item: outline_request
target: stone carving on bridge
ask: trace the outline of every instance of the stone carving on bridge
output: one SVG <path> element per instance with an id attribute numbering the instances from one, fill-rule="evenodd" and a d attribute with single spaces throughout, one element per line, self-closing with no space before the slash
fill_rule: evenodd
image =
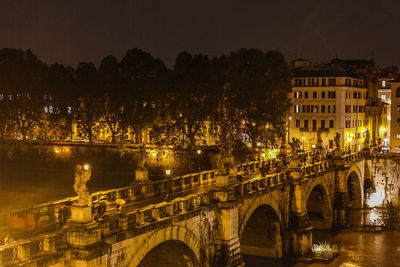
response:
<path id="1" fill-rule="evenodd" d="M 368 128 L 365 133 L 365 139 L 363 149 L 363 151 L 368 152 L 370 152 L 370 132 Z"/>
<path id="2" fill-rule="evenodd" d="M 336 147 L 336 150 L 340 150 L 340 133 L 337 132 L 335 137 L 334 139 Z"/>
<path id="3" fill-rule="evenodd" d="M 217 155 L 216 160 L 217 158 L 218 169 L 221 175 L 227 174 L 226 173 L 226 171 L 224 163 L 225 159 L 225 149 L 221 147 L 219 149 L 219 153 Z"/>
<path id="4" fill-rule="evenodd" d="M 300 140 L 298 138 L 294 138 L 293 136 L 292 141 L 293 142 L 289 143 L 291 148 L 291 154 L 294 155 L 292 156 L 297 155 L 298 150 L 300 146 Z"/>
<path id="5" fill-rule="evenodd" d="M 81 206 L 85 206 L 89 205 L 90 201 L 89 200 L 89 193 L 86 184 L 89 180 L 91 175 L 90 165 L 83 165 L 83 166 L 78 164 L 75 169 L 75 177 L 74 190 L 78 195 L 78 202 L 77 204 Z"/>
<path id="6" fill-rule="evenodd" d="M 370 132 L 368 128 L 366 131 L 365 143 L 370 143 Z"/>
<path id="7" fill-rule="evenodd" d="M 148 155 L 145 148 L 142 146 L 140 146 L 138 157 L 137 171 L 138 170 L 142 171 L 146 170 L 146 164 L 148 157 Z"/>
<path id="8" fill-rule="evenodd" d="M 323 141 L 321 135 L 321 130 L 318 130 L 317 135 L 317 147 L 318 149 L 322 149 L 323 147 Z"/>

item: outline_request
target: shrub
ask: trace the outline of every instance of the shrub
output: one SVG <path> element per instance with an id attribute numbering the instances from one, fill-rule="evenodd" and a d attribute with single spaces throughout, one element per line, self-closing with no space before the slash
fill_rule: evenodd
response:
<path id="1" fill-rule="evenodd" d="M 385 209 L 384 209 L 381 217 L 384 228 L 388 230 L 395 231 L 400 231 L 400 205 L 398 204 L 394 204 L 390 201 L 385 207 Z"/>
<path id="2" fill-rule="evenodd" d="M 338 252 L 337 246 L 334 244 L 330 244 L 329 242 L 325 241 L 317 244 L 313 244 L 312 249 L 312 251 L 315 256 L 322 257 L 328 257 Z"/>

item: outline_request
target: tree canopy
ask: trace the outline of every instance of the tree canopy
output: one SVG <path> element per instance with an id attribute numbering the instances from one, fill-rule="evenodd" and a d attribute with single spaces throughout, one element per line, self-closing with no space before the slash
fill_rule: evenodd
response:
<path id="1" fill-rule="evenodd" d="M 288 95 L 290 91 L 290 70 L 282 54 L 275 51 L 264 52 L 257 49 L 240 49 L 229 54 L 211 58 L 203 54 L 192 54 L 186 51 L 179 53 L 172 69 L 168 69 L 161 60 L 142 50 L 134 48 L 127 51 L 121 61 L 111 55 L 104 57 L 97 68 L 92 62 L 81 62 L 75 69 L 58 63 L 49 66 L 41 61 L 30 50 L 0 49 L 0 132 L 2 138 L 36 138 L 51 139 L 57 132 L 57 138 L 62 139 L 70 138 L 73 124 L 83 138 L 95 142 L 101 134 L 110 136 L 109 141 L 114 143 L 128 141 L 140 144 L 148 142 L 155 144 L 170 145 L 184 149 L 193 150 L 197 147 L 215 145 L 221 147 L 228 147 L 239 143 L 248 144 L 254 149 L 259 146 L 272 147 L 285 135 L 285 116 L 290 106 Z M 34 131 L 38 126 L 41 131 Z M 147 138 L 143 135 L 147 130 Z"/>

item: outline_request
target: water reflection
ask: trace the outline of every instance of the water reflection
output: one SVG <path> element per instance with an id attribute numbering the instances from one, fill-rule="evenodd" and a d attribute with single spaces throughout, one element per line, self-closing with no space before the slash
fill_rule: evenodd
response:
<path id="1" fill-rule="evenodd" d="M 380 217 L 382 214 L 382 209 L 374 208 L 370 209 L 356 210 L 353 210 L 349 211 L 347 219 L 347 224 L 352 226 L 353 228 L 357 228 L 358 226 L 367 225 L 381 225 L 381 222 Z"/>
<path id="2" fill-rule="evenodd" d="M 350 267 L 385 266 L 400 266 L 400 233 L 386 232 L 379 233 L 359 232 L 346 230 L 341 232 L 334 232 L 322 230 L 313 230 L 313 242 L 327 241 L 338 246 L 340 253 L 339 257 L 328 264 L 312 263 L 314 264 L 296 263 L 286 260 L 282 260 L 268 259 L 256 257 L 243 256 L 247 267 L 266 266 L 281 267 L 292 266 L 296 267 L 311 266 L 315 267 L 330 266 Z M 349 214 L 348 221 L 352 223 L 354 227 L 364 225 L 376 225 L 380 223 L 379 216 L 382 214 L 380 209 L 363 210 L 353 211 Z"/>

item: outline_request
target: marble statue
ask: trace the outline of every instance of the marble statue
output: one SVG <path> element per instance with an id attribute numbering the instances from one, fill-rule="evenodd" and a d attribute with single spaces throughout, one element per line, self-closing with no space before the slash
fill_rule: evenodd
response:
<path id="1" fill-rule="evenodd" d="M 83 166 L 78 164 L 75 169 L 75 176 L 74 191 L 77 193 L 78 197 L 78 204 L 84 206 L 84 205 L 88 205 L 90 204 L 89 197 L 89 193 L 86 185 L 90 178 L 91 174 L 90 166 L 88 165 L 83 165 Z"/>

